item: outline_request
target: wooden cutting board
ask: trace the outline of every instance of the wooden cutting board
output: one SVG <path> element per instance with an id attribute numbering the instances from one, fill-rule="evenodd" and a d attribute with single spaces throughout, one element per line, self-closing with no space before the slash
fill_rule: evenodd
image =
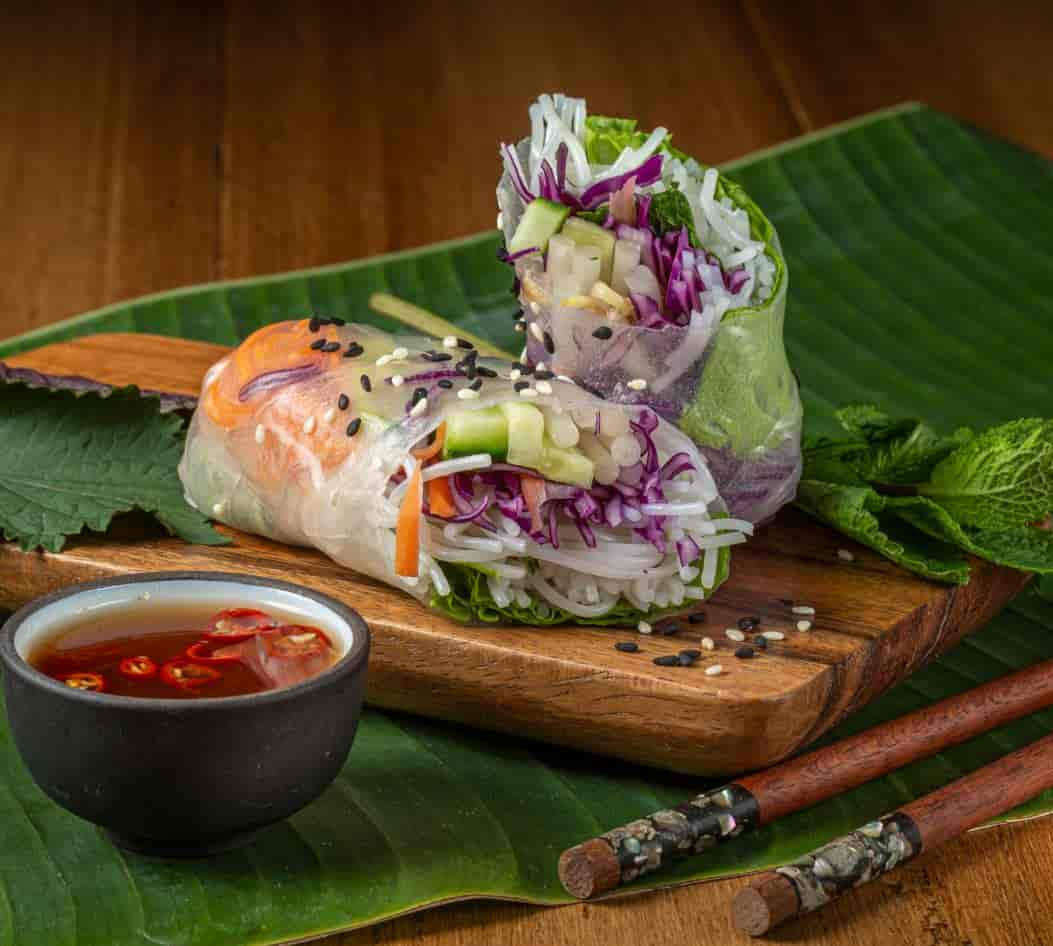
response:
<path id="1" fill-rule="evenodd" d="M 970 585 L 954 588 L 919 579 L 790 508 L 733 555 L 731 578 L 704 607 L 706 623 L 682 622 L 675 636 L 642 636 L 636 630 L 459 625 L 425 609 L 409 596 L 343 569 L 320 554 L 229 530 L 235 544 L 219 548 L 192 546 L 147 532 L 76 538 L 60 554 L 22 553 L 15 545 L 0 545 L 0 603 L 12 607 L 63 585 L 96 577 L 160 569 L 237 571 L 295 581 L 333 595 L 360 611 L 374 632 L 368 695 L 372 703 L 690 773 L 725 774 L 766 766 L 810 743 L 841 719 L 949 648 L 999 610 L 1027 582 L 1025 575 L 976 561 Z M 227 350 L 211 344 L 136 334 L 108 334 L 48 346 L 10 359 L 13 365 L 196 396 L 205 370 Z M 743 616 L 759 616 L 762 628 L 786 634 L 753 659 L 737 659 L 724 631 Z M 703 634 L 716 640 L 716 650 L 691 668 L 655 666 L 652 657 L 698 647 Z M 814 606 L 813 629 L 798 632 L 792 603 Z M 636 640 L 641 652 L 627 655 L 613 648 L 618 640 Z M 720 663 L 722 675 L 706 676 L 703 667 Z M 854 553 L 852 563 L 838 558 L 841 547 Z"/>

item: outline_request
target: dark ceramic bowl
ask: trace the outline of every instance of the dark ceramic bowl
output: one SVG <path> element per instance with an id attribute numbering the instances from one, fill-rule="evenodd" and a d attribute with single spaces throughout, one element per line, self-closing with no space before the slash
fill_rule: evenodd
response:
<path id="1" fill-rule="evenodd" d="M 16 744 L 35 782 L 59 805 L 105 829 L 119 846 L 144 853 L 174 857 L 204 856 L 246 843 L 260 828 L 288 817 L 317 797 L 333 781 L 349 753 L 359 720 L 366 683 L 369 631 L 359 615 L 331 598 L 296 585 L 233 574 L 202 572 L 161 572 L 83 583 L 40 598 L 19 610 L 4 625 L 0 640 L 7 711 Z M 328 632 L 344 651 L 336 665 L 297 686 L 244 696 L 191 700 L 143 699 L 78 691 L 40 673 L 24 660 L 31 647 L 88 609 L 101 611 L 147 600 L 165 603 L 185 601 L 214 604 L 217 610 L 242 603 L 292 613 Z"/>

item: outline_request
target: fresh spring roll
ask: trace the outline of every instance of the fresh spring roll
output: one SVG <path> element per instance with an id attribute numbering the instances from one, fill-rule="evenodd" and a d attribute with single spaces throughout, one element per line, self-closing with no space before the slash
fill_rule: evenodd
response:
<path id="1" fill-rule="evenodd" d="M 502 145 L 504 171 L 497 193 L 507 259 L 516 266 L 529 362 L 543 361 L 609 400 L 647 405 L 685 432 L 702 448 L 731 515 L 759 523 L 793 498 L 801 468 L 801 404 L 782 340 L 788 275 L 773 226 L 740 187 L 671 146 L 667 129 L 638 132 L 635 120 L 587 116 L 584 100 L 545 94 L 530 108 L 531 134 L 514 146 Z"/>
<path id="2" fill-rule="evenodd" d="M 559 623 L 624 624 L 683 609 L 708 595 L 727 575 L 730 546 L 744 541 L 751 524 L 728 517 L 703 457 L 688 437 L 643 405 L 611 405 L 548 370 L 482 357 L 466 342 L 392 336 L 375 328 L 316 319 L 277 323 L 263 328 L 210 369 L 205 379 L 179 471 L 190 503 L 232 527 L 296 545 L 312 546 L 350 568 L 400 588 L 461 621 L 507 621 L 538 625 Z"/>

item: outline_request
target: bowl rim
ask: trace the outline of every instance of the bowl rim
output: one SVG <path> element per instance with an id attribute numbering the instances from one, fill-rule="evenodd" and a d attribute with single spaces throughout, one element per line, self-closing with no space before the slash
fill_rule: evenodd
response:
<path id="1" fill-rule="evenodd" d="M 44 689 L 64 698 L 96 707 L 104 706 L 145 712 L 178 713 L 200 713 L 225 708 L 235 710 L 276 703 L 304 695 L 323 687 L 334 677 L 352 675 L 367 666 L 371 640 L 368 625 L 357 611 L 326 594 L 292 582 L 236 572 L 193 570 L 172 570 L 136 573 L 75 583 L 28 602 L 10 616 L 0 630 L 0 658 L 6 673 L 14 673 L 30 685 Z M 221 697 L 202 697 L 192 700 L 148 698 L 84 691 L 69 687 L 36 669 L 18 653 L 14 641 L 18 628 L 34 613 L 57 602 L 94 590 L 165 581 L 229 582 L 252 586 L 275 588 L 310 599 L 346 622 L 351 629 L 351 645 L 335 664 L 301 683 L 254 693 Z"/>

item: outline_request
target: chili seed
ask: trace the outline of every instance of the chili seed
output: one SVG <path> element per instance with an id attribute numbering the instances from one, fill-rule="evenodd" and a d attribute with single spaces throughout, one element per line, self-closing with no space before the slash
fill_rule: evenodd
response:
<path id="1" fill-rule="evenodd" d="M 361 374 L 360 382 L 362 387 L 367 393 L 371 391 L 371 381 L 368 374 Z"/>
<path id="2" fill-rule="evenodd" d="M 601 340 L 606 340 L 611 338 L 613 333 L 611 328 L 608 326 L 600 326 L 592 332 L 592 336 Z"/>
<path id="3" fill-rule="evenodd" d="M 754 649 L 747 644 L 736 649 L 734 653 L 737 658 L 744 659 L 748 659 L 754 657 L 755 653 Z"/>
<path id="4" fill-rule="evenodd" d="M 352 342 L 348 347 L 343 356 L 346 358 L 356 358 L 364 353 L 364 348 L 356 342 Z"/>
<path id="5" fill-rule="evenodd" d="M 327 343 L 324 338 L 320 338 L 313 341 L 310 345 L 310 349 L 315 350 L 321 350 Z"/>
<path id="6" fill-rule="evenodd" d="M 616 650 L 627 653 L 634 653 L 639 651 L 639 646 L 635 642 L 629 641 L 619 642 L 614 645 Z"/>
<path id="7" fill-rule="evenodd" d="M 662 666 L 675 666 L 680 665 L 680 658 L 676 655 L 666 655 L 653 658 L 653 663 Z"/>
<path id="8" fill-rule="evenodd" d="M 339 410 L 343 411 L 349 409 L 350 401 L 347 395 L 341 392 L 337 403 Z M 368 376 L 364 375 L 363 376 L 368 382 Z"/>
<path id="9" fill-rule="evenodd" d="M 361 425 L 361 418 L 355 417 L 348 425 L 346 429 L 346 433 L 348 437 L 354 437 L 359 432 Z"/>

